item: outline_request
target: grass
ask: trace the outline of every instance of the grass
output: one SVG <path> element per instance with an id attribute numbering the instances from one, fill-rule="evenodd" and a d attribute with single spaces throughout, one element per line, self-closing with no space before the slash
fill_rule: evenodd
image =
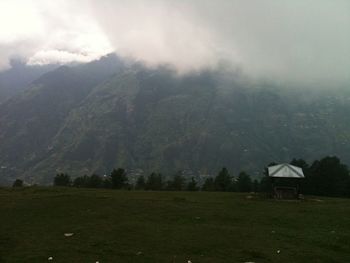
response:
<path id="1" fill-rule="evenodd" d="M 314 262 L 350 262 L 350 200 L 326 198 L 302 201 L 278 201 L 255 198 L 248 199 L 247 194 L 194 192 L 150 192 L 57 188 L 25 188 L 23 189 L 0 189 L 0 262 L 47 262 L 49 257 L 53 257 L 53 262 L 172 262 L 221 262 Z M 74 233 L 73 237 L 65 237 L 63 233 Z"/>

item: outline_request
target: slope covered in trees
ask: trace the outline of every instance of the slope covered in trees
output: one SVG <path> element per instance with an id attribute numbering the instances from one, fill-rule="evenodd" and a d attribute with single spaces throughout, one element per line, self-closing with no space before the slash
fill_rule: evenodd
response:
<path id="1" fill-rule="evenodd" d="M 33 82 L 32 87 L 0 106 L 0 162 L 2 167 L 0 174 L 1 182 L 8 183 L 19 176 L 27 182 L 51 183 L 54 174 L 67 172 L 75 177 L 93 173 L 104 174 L 116 167 L 143 171 L 147 174 L 153 171 L 170 174 L 180 170 L 190 170 L 194 173 L 213 174 L 224 166 L 235 173 L 243 170 L 255 177 L 260 175 L 261 167 L 271 162 L 287 162 L 297 156 L 309 161 L 328 155 L 338 155 L 346 164 L 350 163 L 349 141 L 350 137 L 350 95 L 347 90 L 333 89 L 328 90 L 296 89 L 249 82 L 238 73 L 230 76 L 222 71 L 207 71 L 178 76 L 169 68 L 148 69 L 140 65 L 126 64 L 113 55 L 91 63 L 72 67 L 62 67 L 45 75 Z"/>

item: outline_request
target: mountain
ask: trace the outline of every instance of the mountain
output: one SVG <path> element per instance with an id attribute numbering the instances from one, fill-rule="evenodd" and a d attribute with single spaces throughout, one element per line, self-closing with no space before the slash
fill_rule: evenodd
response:
<path id="1" fill-rule="evenodd" d="M 87 64 L 58 68 L 33 81 L 29 88 L 0 105 L 0 177 L 3 183 L 9 183 L 13 178 L 22 177 L 28 182 L 50 183 L 57 172 L 67 172 L 73 176 L 95 173 L 104 174 L 116 166 L 145 172 L 160 171 L 167 175 L 183 170 L 202 174 L 215 173 L 224 165 L 235 173 L 244 169 L 257 177 L 264 166 L 273 161 L 284 162 L 296 157 L 304 158 L 309 161 L 328 155 L 338 155 L 345 163 L 350 163 L 349 141 L 350 137 L 350 94 L 348 90 L 333 89 L 325 90 L 278 87 L 272 85 L 249 82 L 238 73 L 230 75 L 221 71 L 206 71 L 179 76 L 167 67 L 149 69 L 141 65 L 127 63 L 116 56 L 111 55 Z"/>
<path id="2" fill-rule="evenodd" d="M 11 68 L 7 70 L 0 72 L 0 104 L 4 102 L 13 96 L 28 88 L 31 83 L 38 78 L 46 73 L 55 69 L 59 66 L 57 65 L 27 65 L 20 60 L 12 59 L 10 63 L 11 64 Z"/>

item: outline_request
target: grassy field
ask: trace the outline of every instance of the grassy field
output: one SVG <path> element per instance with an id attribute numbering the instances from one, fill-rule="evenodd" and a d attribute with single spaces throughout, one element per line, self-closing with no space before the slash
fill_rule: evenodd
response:
<path id="1" fill-rule="evenodd" d="M 8 189 L 0 189 L 0 262 L 47 262 L 49 257 L 53 257 L 52 262 L 170 262 L 230 262 L 304 262 L 350 262 L 350 200 L 324 198 L 318 199 L 309 198 L 305 201 L 275 201 L 254 197 L 249 199 L 247 194 L 196 192 L 148 192 L 53 188 L 29 188 L 16 190 Z M 75 233 L 70 237 L 66 237 L 64 233 Z"/>

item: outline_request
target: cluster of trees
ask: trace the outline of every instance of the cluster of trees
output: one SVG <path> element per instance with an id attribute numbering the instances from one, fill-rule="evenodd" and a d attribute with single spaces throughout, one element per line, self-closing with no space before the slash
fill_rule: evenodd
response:
<path id="1" fill-rule="evenodd" d="M 140 176 L 134 184 L 130 183 L 125 170 L 121 168 L 113 170 L 110 175 L 101 177 L 95 174 L 88 176 L 77 177 L 73 181 L 68 174 L 57 174 L 54 178 L 54 186 L 68 186 L 79 187 L 96 188 L 148 190 L 189 191 L 210 191 L 253 192 L 271 192 L 271 183 L 266 167 L 264 170 L 264 175 L 261 180 L 252 180 L 248 173 L 242 172 L 236 177 L 232 176 L 225 167 L 218 173 L 216 177 L 210 177 L 200 184 L 193 177 L 189 180 L 180 173 L 174 175 L 171 180 L 167 180 L 159 173 L 152 173 L 147 176 Z M 341 163 L 340 159 L 334 156 L 328 156 L 320 160 L 315 160 L 310 166 L 304 159 L 293 159 L 290 163 L 303 169 L 305 179 L 301 180 L 301 189 L 302 193 L 312 195 L 338 197 L 350 197 L 350 180 L 349 169 L 345 164 Z M 23 180 L 17 179 L 12 186 L 19 187 L 23 186 Z M 271 163 L 270 165 L 274 165 L 277 163 Z"/>
<path id="2" fill-rule="evenodd" d="M 146 178 L 144 176 L 140 176 L 137 181 L 135 185 L 135 189 L 140 190 L 157 190 L 180 191 L 200 191 L 198 190 L 207 191 L 230 191 L 249 192 L 253 190 L 254 183 L 252 181 L 249 175 L 243 172 L 239 175 L 237 179 L 229 174 L 228 170 L 224 167 L 218 174 L 215 178 L 210 177 L 205 180 L 204 184 L 200 186 L 193 176 L 188 182 L 184 176 L 179 173 L 173 176 L 172 180 L 164 181 L 164 180 L 161 174 L 153 173 Z"/>
<path id="3" fill-rule="evenodd" d="M 130 187 L 128 183 L 128 179 L 125 170 L 121 168 L 112 170 L 110 175 L 102 177 L 96 174 L 89 176 L 85 175 L 81 177 L 78 177 L 73 180 L 71 178 L 68 174 L 61 173 L 56 175 L 54 178 L 54 186 L 71 186 L 75 187 L 94 188 L 99 188 L 122 189 L 126 189 Z"/>
<path id="4" fill-rule="evenodd" d="M 98 175 L 94 174 L 90 176 L 85 175 L 85 176 L 75 178 L 73 181 L 68 174 L 57 174 L 54 178 L 54 186 L 67 186 L 93 188 L 127 189 L 144 190 L 153 190 L 158 191 L 162 190 L 175 191 L 234 191 L 243 192 L 258 191 L 258 187 L 259 183 L 256 179 L 253 183 L 250 176 L 244 172 L 241 172 L 237 178 L 231 176 L 226 168 L 223 168 L 216 177 L 208 177 L 205 181 L 201 188 L 193 176 L 189 181 L 180 173 L 174 175 L 171 180 L 167 180 L 159 173 L 151 173 L 148 177 L 142 176 L 138 177 L 135 184 L 130 183 L 124 169 L 120 168 L 112 171 L 110 175 L 102 177 Z"/>
<path id="5" fill-rule="evenodd" d="M 67 174 L 62 173 L 55 176 L 54 181 L 54 186 L 70 186 L 75 187 L 98 188 L 121 189 L 125 189 L 129 190 L 133 189 L 138 190 L 170 190 L 179 191 L 184 190 L 195 191 L 200 189 L 197 186 L 197 182 L 192 178 L 190 182 L 186 183 L 186 178 L 179 174 L 174 176 L 173 180 L 165 181 L 163 176 L 159 173 L 151 173 L 148 177 L 140 176 L 137 180 L 135 184 L 130 183 L 125 170 L 121 168 L 112 170 L 110 175 L 102 177 L 98 175 L 94 174 L 90 176 L 85 175 L 85 176 L 75 178 L 74 180 L 71 180 L 71 177 Z"/>
<path id="6" fill-rule="evenodd" d="M 348 167 L 340 161 L 339 157 L 333 156 L 328 156 L 319 160 L 315 160 L 310 166 L 304 159 L 294 159 L 289 163 L 302 168 L 305 178 L 300 181 L 301 189 L 301 193 L 308 195 L 326 196 L 335 197 L 350 197 L 350 175 Z M 260 187 L 263 192 L 267 192 L 271 191 L 271 184 L 267 169 L 267 166 L 264 171 L 264 176 L 260 182 Z M 277 164 L 272 162 L 269 166 Z"/>
<path id="7" fill-rule="evenodd" d="M 23 187 L 23 180 L 19 179 L 16 179 L 13 184 L 12 186 L 16 188 L 17 187 Z"/>
<path id="8" fill-rule="evenodd" d="M 211 177 L 206 179 L 202 187 L 202 191 L 210 191 L 233 192 L 252 192 L 250 191 L 259 192 L 259 182 L 256 180 L 252 181 L 251 177 L 246 172 L 242 172 L 236 177 L 232 176 L 226 168 L 223 168 L 218 174 L 215 178 Z"/>
<path id="9" fill-rule="evenodd" d="M 302 189 L 303 193 L 307 194 L 323 196 L 340 197 L 350 197 L 350 179 L 349 170 L 347 166 L 341 162 L 339 158 L 334 156 L 328 156 L 320 160 L 315 161 L 310 165 L 305 161 L 301 159 L 293 159 L 291 164 L 302 168 L 306 179 L 302 181 Z"/>

